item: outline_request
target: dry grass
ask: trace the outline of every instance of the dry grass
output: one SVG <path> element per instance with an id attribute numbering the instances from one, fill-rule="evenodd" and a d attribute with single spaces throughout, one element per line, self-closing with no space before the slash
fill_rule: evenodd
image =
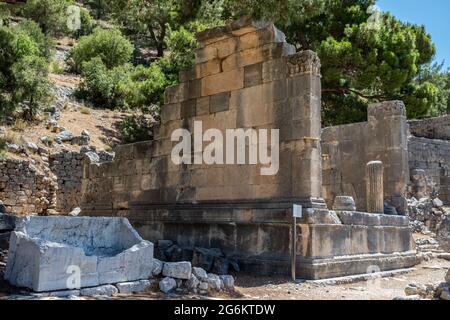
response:
<path id="1" fill-rule="evenodd" d="M 8 130 L 7 130 L 4 135 L 3 137 L 4 141 L 9 142 L 7 143 L 19 145 L 21 140 L 20 136 L 16 133 L 14 131 Z"/>
<path id="2" fill-rule="evenodd" d="M 91 114 L 91 110 L 88 108 L 84 106 L 83 106 L 79 108 L 79 112 L 82 114 L 86 115 L 90 115 Z"/>
<path id="3" fill-rule="evenodd" d="M 11 127 L 12 130 L 19 132 L 23 132 L 26 128 L 30 126 L 30 124 L 26 121 L 22 119 L 16 119 L 14 123 Z"/>

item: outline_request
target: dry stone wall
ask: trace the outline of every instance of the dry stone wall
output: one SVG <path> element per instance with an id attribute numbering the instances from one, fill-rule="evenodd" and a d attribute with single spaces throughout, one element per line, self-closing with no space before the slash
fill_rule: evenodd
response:
<path id="1" fill-rule="evenodd" d="M 411 186 L 411 195 L 420 198 L 421 196 L 432 197 L 437 197 L 445 203 L 450 205 L 450 141 L 431 139 L 416 137 L 410 137 L 408 142 L 409 164 L 412 173 Z M 417 194 L 418 183 L 424 189 L 420 195 Z M 422 179 L 418 176 L 421 169 L 423 173 Z"/>
<path id="2" fill-rule="evenodd" d="M 50 172 L 45 172 L 33 164 L 30 160 L 12 159 L 0 160 L 0 199 L 6 207 L 7 213 L 12 213 L 20 215 L 29 214 L 46 214 L 48 210 L 54 208 L 56 201 L 57 184 L 55 183 L 54 178 Z"/>
<path id="3" fill-rule="evenodd" d="M 445 116 L 419 120 L 414 120 L 408 121 L 410 131 L 413 136 L 426 138 L 431 139 L 450 140 L 450 116 Z"/>
<path id="4" fill-rule="evenodd" d="M 49 166 L 52 172 L 56 177 L 58 188 L 56 192 L 56 211 L 62 214 L 66 214 L 75 208 L 81 206 L 81 191 L 83 171 L 83 163 L 86 158 L 85 153 L 90 152 L 96 154 L 99 162 L 110 161 L 113 159 L 114 155 L 110 153 L 102 151 L 97 152 L 94 148 L 83 147 L 79 152 L 73 151 L 69 151 L 56 153 L 49 155 Z"/>

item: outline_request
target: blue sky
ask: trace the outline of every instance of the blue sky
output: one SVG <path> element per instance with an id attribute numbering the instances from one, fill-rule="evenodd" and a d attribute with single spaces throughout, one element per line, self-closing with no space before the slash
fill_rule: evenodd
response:
<path id="1" fill-rule="evenodd" d="M 377 3 L 378 7 L 383 11 L 388 11 L 401 20 L 407 22 L 425 25 L 426 29 L 431 35 L 434 42 L 437 48 L 436 61 L 441 62 L 445 59 L 445 67 L 450 68 L 450 0 L 378 0 Z"/>

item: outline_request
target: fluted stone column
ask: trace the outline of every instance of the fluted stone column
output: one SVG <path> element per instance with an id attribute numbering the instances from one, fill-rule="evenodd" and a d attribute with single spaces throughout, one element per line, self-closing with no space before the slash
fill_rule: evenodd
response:
<path id="1" fill-rule="evenodd" d="M 380 161 L 372 161 L 367 164 L 366 171 L 366 187 L 367 211 L 370 213 L 384 213 L 384 196 L 383 167 L 383 163 Z"/>

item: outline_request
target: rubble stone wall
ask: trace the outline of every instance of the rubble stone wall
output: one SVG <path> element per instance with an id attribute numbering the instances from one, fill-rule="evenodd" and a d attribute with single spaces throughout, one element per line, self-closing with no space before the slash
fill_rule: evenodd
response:
<path id="1" fill-rule="evenodd" d="M 46 214 L 48 209 L 54 208 L 56 200 L 56 193 L 57 185 L 51 177 L 48 172 L 43 172 L 28 160 L 11 159 L 0 160 L 0 197 L 6 208 L 7 213 L 12 213 L 20 215 L 29 214 Z"/>
<path id="2" fill-rule="evenodd" d="M 384 197 L 401 213 L 405 213 L 406 205 L 404 198 L 409 177 L 407 145 L 407 132 L 405 108 L 401 101 L 393 101 L 369 106 L 368 113 L 368 122 L 324 128 L 322 134 L 323 182 L 323 196 L 330 209 L 336 196 L 351 196 L 355 199 L 357 210 L 366 211 L 366 165 L 369 161 L 378 160 L 382 161 L 384 165 Z"/>
<path id="3" fill-rule="evenodd" d="M 410 131 L 413 136 L 426 138 L 431 139 L 450 140 L 450 116 L 449 115 L 445 116 L 426 119 L 408 121 Z"/>
<path id="4" fill-rule="evenodd" d="M 56 193 L 56 211 L 61 214 L 69 214 L 75 207 L 80 207 L 82 198 L 81 195 L 83 171 L 83 165 L 85 158 L 85 154 L 88 152 L 93 152 L 97 155 L 100 162 L 109 161 L 113 160 L 113 154 L 106 152 L 88 148 L 82 148 L 79 152 L 73 151 L 68 151 L 51 154 L 49 157 L 49 165 L 50 169 L 55 176 L 58 186 Z"/>
<path id="5" fill-rule="evenodd" d="M 423 138 L 411 136 L 408 141 L 409 162 L 410 170 L 421 169 L 425 171 L 426 181 L 426 195 L 431 196 L 438 196 L 440 200 L 447 204 L 450 204 L 450 141 Z"/>

